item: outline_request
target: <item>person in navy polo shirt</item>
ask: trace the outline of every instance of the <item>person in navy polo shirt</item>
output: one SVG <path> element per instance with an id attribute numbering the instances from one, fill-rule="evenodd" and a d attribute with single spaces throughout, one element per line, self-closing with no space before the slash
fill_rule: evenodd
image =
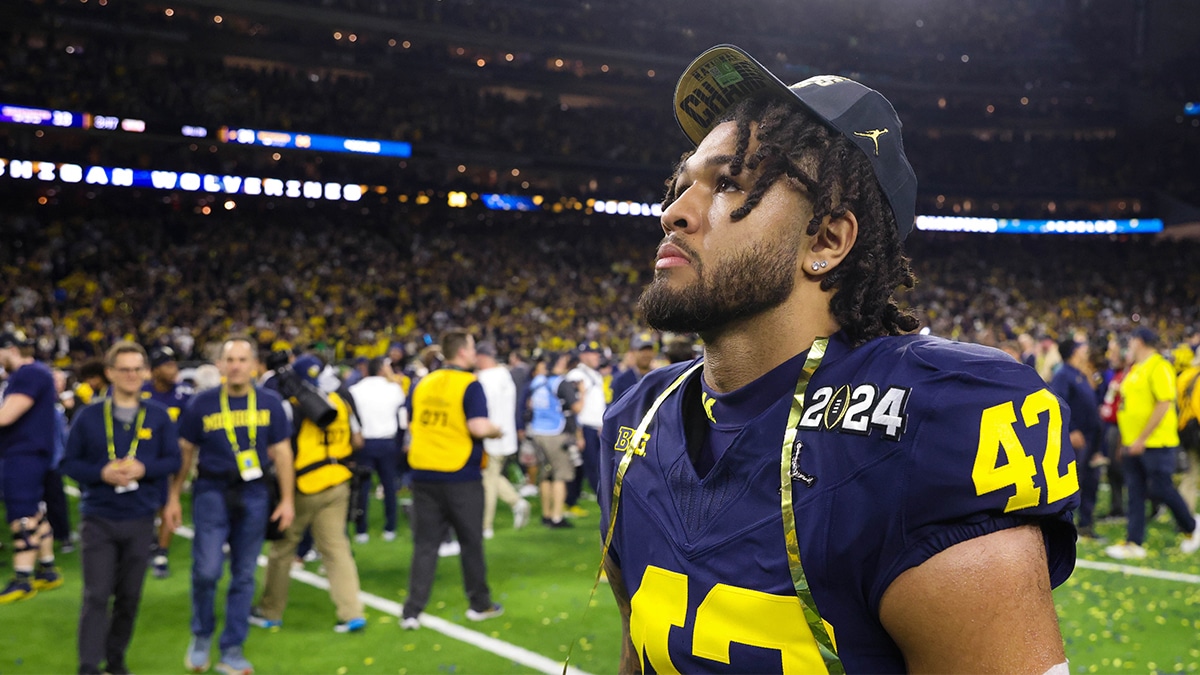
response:
<path id="1" fill-rule="evenodd" d="M 179 370 L 174 350 L 167 346 L 154 348 L 149 354 L 150 378 L 143 384 L 141 398 L 152 400 L 166 408 L 172 422 L 177 423 L 180 415 L 194 394 L 193 389 L 186 384 L 178 382 Z M 169 575 L 168 550 L 173 532 L 164 519 L 159 529 L 152 561 L 153 573 L 156 578 L 165 578 Z M 163 496 L 165 504 L 166 492 Z"/>
<path id="2" fill-rule="evenodd" d="M 181 462 L 176 428 L 166 409 L 154 402 L 141 400 L 140 387 L 146 372 L 146 353 L 140 345 L 124 340 L 113 345 L 105 356 L 105 375 L 112 384 L 109 397 L 91 405 L 79 413 L 69 435 L 61 470 L 78 482 L 82 490 L 81 515 L 83 598 L 78 631 L 79 673 L 99 673 L 103 657 L 106 673 L 128 673 L 124 657 L 132 636 L 154 535 L 155 515 L 166 496 L 170 475 L 178 471 Z"/>
<path id="3" fill-rule="evenodd" d="M 255 589 L 255 571 L 269 519 L 285 530 L 293 521 L 294 472 L 290 425 L 278 394 L 253 385 L 258 363 L 255 347 L 248 338 L 234 337 L 224 342 L 217 362 L 226 383 L 196 395 L 180 417 L 179 428 L 182 468 L 173 479 L 164 518 L 174 528 L 181 520 L 180 492 L 195 460 L 199 471 L 193 486 L 192 506 L 195 535 L 193 543 L 191 640 L 185 658 L 185 666 L 194 673 L 208 670 L 212 634 L 215 630 L 214 607 L 217 583 L 222 575 L 224 561 L 223 544 L 229 543 L 231 575 L 226 605 L 225 628 L 219 639 L 220 660 L 216 668 L 227 675 L 253 673 L 253 667 L 242 653 Z M 268 471 L 274 465 L 281 497 L 276 509 L 269 514 Z"/>
<path id="4" fill-rule="evenodd" d="M 40 590 L 47 590 L 61 586 L 63 581 L 54 564 L 53 537 L 43 507 L 45 474 L 50 470 L 56 425 L 55 408 L 57 397 L 51 370 L 33 359 L 33 346 L 20 335 L 9 332 L 0 335 L 0 364 L 9 375 L 0 408 L 0 459 L 3 463 L 3 488 L 5 508 L 14 542 L 13 564 L 15 576 L 0 593 L 0 605 L 33 597 Z M 35 575 L 34 568 L 36 561 L 39 565 Z"/>

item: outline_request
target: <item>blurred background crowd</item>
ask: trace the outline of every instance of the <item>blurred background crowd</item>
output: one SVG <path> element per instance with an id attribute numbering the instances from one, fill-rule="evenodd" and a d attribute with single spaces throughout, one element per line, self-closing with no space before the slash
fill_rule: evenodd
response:
<path id="1" fill-rule="evenodd" d="M 155 367 L 177 358 L 182 370 L 170 378 L 197 390 L 219 383 L 212 366 L 227 335 L 248 335 L 265 361 L 301 355 L 320 362 L 326 393 L 379 373 L 381 356 L 405 388 L 440 364 L 437 342 L 451 328 L 471 333 L 492 368 L 511 364 L 517 427 L 525 424 L 529 379 L 583 367 L 549 355 L 595 353 L 607 402 L 654 366 L 699 353 L 694 336 L 650 333 L 636 310 L 637 298 L 649 279 L 661 227 L 652 213 L 674 164 L 688 146 L 669 109 L 676 77 L 697 53 L 720 42 L 741 46 L 791 83 L 818 74 L 846 75 L 884 92 L 903 120 L 905 145 L 918 177 L 918 215 L 1063 220 L 1162 219 L 1164 234 L 1030 235 L 915 232 L 906 245 L 918 282 L 899 301 L 916 312 L 925 333 L 998 347 L 1036 368 L 1049 384 L 1067 364 L 1088 381 L 1100 411 L 1112 381 L 1130 366 L 1129 338 L 1140 333 L 1194 390 L 1200 341 L 1200 39 L 1200 12 L 1190 0 L 831 0 L 736 3 L 611 0 L 254 0 L 9 0 L 0 23 L 0 333 L 28 336 L 35 359 L 55 368 L 62 402 L 73 406 L 107 390 L 101 356 L 121 339 L 144 345 Z M 87 166 L 189 174 L 297 180 L 286 194 L 123 185 L 110 169 L 94 174 Z M 1122 516 L 1120 442 L 1095 438 L 1085 464 L 1114 487 L 1103 515 Z M 526 447 L 502 460 L 522 499 L 536 494 L 536 465 Z M 316 150 L 309 142 L 315 134 L 358 139 L 358 151 Z M 375 140 L 411 144 L 408 154 L 364 153 Z M 582 513 L 580 477 L 566 500 L 568 517 Z M 530 517 L 528 504 L 512 499 L 513 525 Z M 1194 510 L 1197 455 L 1192 454 L 1188 505 Z M 74 546 L 67 524 L 55 526 L 60 548 Z M 1180 387 L 1180 422 L 1197 417 Z M 328 197 L 332 184 L 348 187 L 356 198 Z M 489 194 L 503 194 L 510 210 L 489 208 Z M 63 166 L 85 167 L 73 180 Z"/>

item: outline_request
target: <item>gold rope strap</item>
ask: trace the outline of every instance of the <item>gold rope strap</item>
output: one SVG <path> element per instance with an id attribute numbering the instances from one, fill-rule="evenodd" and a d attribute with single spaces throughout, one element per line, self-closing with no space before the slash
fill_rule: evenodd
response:
<path id="1" fill-rule="evenodd" d="M 609 518 L 609 522 L 602 548 L 600 560 L 588 601 L 581 619 L 585 617 L 592 604 L 599 585 L 604 563 L 612 541 L 623 480 L 636 449 L 640 447 L 645 438 L 645 432 L 657 411 L 669 396 L 694 372 L 703 366 L 703 360 L 686 370 L 661 393 L 643 417 L 637 429 L 630 439 L 616 473 L 613 490 L 613 496 Z M 566 675 L 573 649 L 578 640 L 573 640 L 568 649 L 568 653 L 563 665 L 563 673 Z"/>
<path id="2" fill-rule="evenodd" d="M 783 438 L 780 471 L 781 491 L 781 505 L 788 561 L 794 587 L 807 622 L 829 673 L 839 675 L 845 672 L 830 635 L 818 612 L 801 563 L 795 519 L 792 489 L 793 475 L 793 464 L 799 453 L 799 424 L 804 411 L 806 391 L 810 380 L 825 355 L 829 338 L 818 338 L 811 347 L 802 372 L 797 382 L 787 425 Z"/>

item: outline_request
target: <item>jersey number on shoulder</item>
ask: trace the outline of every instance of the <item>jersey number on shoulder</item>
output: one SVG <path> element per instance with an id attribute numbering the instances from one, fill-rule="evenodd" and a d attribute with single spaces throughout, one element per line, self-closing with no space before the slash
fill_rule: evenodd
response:
<path id="1" fill-rule="evenodd" d="M 782 659 L 782 673 L 825 673 L 826 667 L 796 596 L 780 596 L 724 584 L 716 584 L 707 594 L 697 610 L 692 631 L 692 651 L 694 656 L 730 665 L 730 645 L 735 643 L 779 651 Z M 688 611 L 688 579 L 686 575 L 649 565 L 631 602 L 630 637 L 639 654 L 644 673 L 647 659 L 657 674 L 676 674 L 681 672 L 671 659 L 668 642 L 671 627 L 685 628 Z M 826 624 L 826 628 L 832 637 L 832 627 Z"/>
<path id="2" fill-rule="evenodd" d="M 979 442 L 972 474 L 978 496 L 1009 488 L 1016 488 L 1005 508 L 1006 512 L 1053 503 L 1074 494 L 1078 489 L 1077 467 L 1074 460 L 1069 461 L 1064 475 L 1059 473 L 1062 448 L 1062 419 L 1058 399 L 1047 390 L 1042 389 L 1027 396 L 1021 406 L 1021 420 L 1025 428 L 1030 429 L 1044 422 L 1046 427 L 1046 444 L 1040 467 L 1020 442 L 1015 427 L 1017 420 L 1014 402 L 1010 401 L 985 409 L 981 415 Z M 1040 471 L 1046 488 L 1046 496 L 1043 502 L 1041 489 L 1034 481 Z M 1003 454 L 1003 464 L 998 463 Z"/>
<path id="3" fill-rule="evenodd" d="M 867 436 L 873 428 L 882 430 L 885 439 L 898 440 L 906 428 L 907 416 L 905 410 L 911 390 L 894 386 L 881 393 L 875 384 L 866 383 L 852 388 L 848 385 L 843 385 L 835 389 L 829 386 L 822 387 L 813 392 L 799 424 L 800 428 L 813 429 L 821 428 Z"/>

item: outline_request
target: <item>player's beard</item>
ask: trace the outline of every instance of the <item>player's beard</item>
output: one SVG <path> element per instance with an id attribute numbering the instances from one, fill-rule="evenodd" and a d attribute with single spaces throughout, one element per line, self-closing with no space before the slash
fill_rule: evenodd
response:
<path id="1" fill-rule="evenodd" d="M 657 272 L 654 279 L 643 292 L 639 300 L 639 307 L 649 326 L 662 331 L 705 334 L 779 306 L 791 295 L 795 285 L 795 274 L 800 241 L 800 236 L 787 236 L 778 242 L 761 241 L 730 257 L 718 260 L 709 267 L 692 251 L 685 248 L 697 280 L 685 288 L 677 289 L 670 287 L 668 273 Z"/>

